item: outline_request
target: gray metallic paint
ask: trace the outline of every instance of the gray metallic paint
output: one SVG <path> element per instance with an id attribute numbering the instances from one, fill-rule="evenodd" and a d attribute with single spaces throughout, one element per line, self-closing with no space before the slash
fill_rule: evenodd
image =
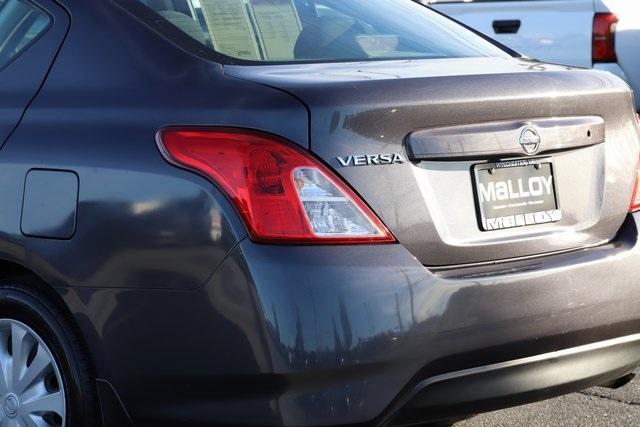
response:
<path id="1" fill-rule="evenodd" d="M 79 184 L 77 175 L 73 172 L 56 170 L 32 169 L 26 174 L 20 225 L 22 233 L 27 236 L 34 237 L 62 239 L 70 239 L 75 232 L 77 213 Z"/>
<path id="2" fill-rule="evenodd" d="M 67 39 L 43 86 L 14 133 L 0 151 L 0 259 L 25 266 L 57 290 L 79 326 L 95 367 L 104 411 L 114 411 L 138 425 L 332 425 L 379 422 L 411 387 L 430 377 L 637 333 L 640 327 L 639 214 L 626 215 L 638 150 L 629 92 L 619 81 L 600 73 L 573 70 L 520 60 L 470 60 L 235 68 L 207 61 L 175 46 L 108 1 L 63 0 L 73 21 Z M 403 139 L 411 131 L 431 126 L 578 115 L 604 117 L 607 143 L 560 154 L 554 160 L 564 168 L 579 162 L 589 185 L 561 191 L 569 206 L 564 227 L 578 227 L 570 244 L 543 228 L 540 234 L 514 246 L 515 235 L 505 232 L 488 239 L 460 226 L 444 241 L 433 211 L 444 192 L 423 196 L 426 180 L 448 189 L 437 162 L 388 166 L 336 169 L 393 229 L 402 244 L 327 247 L 259 245 L 248 240 L 246 230 L 227 198 L 206 179 L 168 164 L 157 150 L 153 135 L 167 125 L 221 125 L 253 128 L 278 134 L 312 150 L 335 168 L 335 155 L 353 155 L 365 150 L 404 153 Z M 72 240 L 29 238 L 19 229 L 25 177 L 34 168 L 70 170 L 79 178 L 77 225 Z M 490 265 L 432 271 L 423 264 L 448 265 L 554 251 L 571 246 L 575 251 Z M 447 173 L 468 174 L 471 162 L 448 162 Z M 55 23 L 52 34 L 67 31 L 62 18 Z M 390 182 L 399 191 L 393 197 L 389 191 Z M 13 111 L 23 104 L 9 100 Z M 551 102 L 554 93 L 565 99 Z"/>
<path id="3" fill-rule="evenodd" d="M 240 67 L 226 65 L 225 73 L 285 89 L 303 100 L 312 109 L 311 132 L 311 150 L 336 169 L 370 205 L 401 243 L 426 266 L 463 264 L 512 258 L 604 243 L 614 237 L 624 218 L 632 190 L 629 185 L 633 178 L 639 154 L 638 135 L 633 118 L 634 111 L 628 86 L 614 75 L 536 62 L 524 59 L 465 58 L 362 63 Z M 407 135 L 422 130 L 499 121 L 515 124 L 546 118 L 592 116 L 604 118 L 606 144 L 561 153 L 556 156 L 557 190 L 562 196 L 563 221 L 532 227 L 524 233 L 521 228 L 482 233 L 471 213 L 476 210 L 469 171 L 478 161 L 441 162 L 429 161 L 376 167 L 375 173 L 363 168 L 341 168 L 336 157 L 380 152 L 405 155 Z M 582 134 L 582 127 L 573 130 Z"/>
<path id="4" fill-rule="evenodd" d="M 68 288 L 62 294 L 80 322 L 97 359 L 99 377 L 110 379 L 133 417 L 141 425 L 175 425 L 187 415 L 195 424 L 214 419 L 220 424 L 263 425 L 338 425 L 378 420 L 396 400 L 422 380 L 442 374 L 583 345 L 635 333 L 639 330 L 640 279 L 635 277 L 640 257 L 638 238 L 639 216 L 628 218 L 618 238 L 608 245 L 499 267 L 457 270 L 448 276 L 430 273 L 400 245 L 337 247 L 272 247 L 243 240 L 201 290 L 186 291 Z M 627 281 L 611 280 L 613 272 Z"/>

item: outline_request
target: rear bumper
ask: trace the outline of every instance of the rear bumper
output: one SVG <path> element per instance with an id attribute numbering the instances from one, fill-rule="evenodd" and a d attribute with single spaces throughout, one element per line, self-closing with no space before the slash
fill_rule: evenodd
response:
<path id="1" fill-rule="evenodd" d="M 94 355 L 98 377 L 111 383 L 136 425 L 276 425 L 305 426 L 394 423 L 416 420 L 460 415 L 462 406 L 482 410 L 536 400 L 606 382 L 640 363 L 636 340 L 616 340 L 640 333 L 640 245 L 638 241 L 640 214 L 629 215 L 616 240 L 604 246 L 511 263 L 435 273 L 424 267 L 401 245 L 314 247 L 257 245 L 247 240 L 240 243 L 203 288 L 196 291 L 170 291 L 70 289 L 63 296 L 77 317 Z M 108 315 L 95 307 L 112 307 Z"/>
<path id="2" fill-rule="evenodd" d="M 640 262 L 638 235 L 640 216 L 629 216 L 616 241 L 604 246 L 541 258 L 479 268 L 433 273 L 419 263 L 399 245 L 341 248 L 264 248 L 245 241 L 241 248 L 254 280 L 259 311 L 263 314 L 272 372 L 282 376 L 290 386 L 277 400 L 285 425 L 338 425 L 367 422 L 381 423 L 399 409 L 398 404 L 431 379 L 462 371 L 559 351 L 640 333 L 640 277 L 637 273 Z M 574 379 L 560 378 L 557 384 L 532 386 L 531 390 L 503 389 L 502 394 L 523 393 L 521 401 L 532 401 L 606 382 L 610 374 L 623 374 L 640 363 L 640 355 L 634 352 L 621 364 L 613 358 L 602 358 L 602 367 L 583 368 Z M 450 383 L 453 391 L 461 384 Z M 414 408 L 411 413 L 425 415 Z"/>
<path id="3" fill-rule="evenodd" d="M 640 334 L 629 336 L 525 358 L 483 366 L 436 376 L 422 381 L 403 399 L 397 403 L 397 407 L 383 423 L 386 425 L 403 426 L 427 422 L 459 418 L 479 412 L 498 409 L 567 393 L 597 384 L 604 384 L 619 378 L 629 373 L 637 366 L 640 359 Z"/>

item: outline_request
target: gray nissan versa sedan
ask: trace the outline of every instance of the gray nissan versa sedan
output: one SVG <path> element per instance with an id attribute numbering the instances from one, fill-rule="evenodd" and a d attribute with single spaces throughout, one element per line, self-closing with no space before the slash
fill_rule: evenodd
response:
<path id="1" fill-rule="evenodd" d="M 640 362 L 640 222 L 638 186 L 640 127 L 629 88 L 612 74 L 533 62 L 411 0 L 0 0 L 0 426 L 326 426 L 349 425 L 402 426 L 453 421 L 478 412 L 540 400 L 594 385 L 621 385 Z"/>

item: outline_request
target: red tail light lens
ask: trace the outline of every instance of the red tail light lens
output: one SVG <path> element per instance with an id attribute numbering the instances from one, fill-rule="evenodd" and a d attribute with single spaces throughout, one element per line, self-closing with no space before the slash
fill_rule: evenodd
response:
<path id="1" fill-rule="evenodd" d="M 630 212 L 636 212 L 640 211 L 640 167 L 639 165 L 636 175 L 636 180 L 633 193 L 632 200 L 630 206 Z"/>
<path id="2" fill-rule="evenodd" d="M 165 129 L 159 133 L 159 146 L 170 161 L 208 177 L 226 193 L 244 220 L 252 240 L 259 242 L 317 244 L 395 242 L 394 238 L 368 206 L 343 182 L 326 167 L 294 144 L 273 135 L 249 130 L 224 128 L 211 130 L 177 129 Z"/>
<path id="3" fill-rule="evenodd" d="M 617 62 L 617 57 L 615 49 L 615 35 L 618 19 L 616 15 L 611 13 L 596 13 L 594 19 L 593 30 L 592 55 L 594 63 L 599 62 Z"/>

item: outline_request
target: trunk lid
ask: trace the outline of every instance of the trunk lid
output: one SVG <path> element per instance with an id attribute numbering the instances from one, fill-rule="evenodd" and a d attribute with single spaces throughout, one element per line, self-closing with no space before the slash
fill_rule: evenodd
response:
<path id="1" fill-rule="evenodd" d="M 601 244 L 614 238 L 627 214 L 639 152 L 630 91 L 622 81 L 608 74 L 539 63 L 522 59 L 468 58 L 359 63 L 303 64 L 268 66 L 225 66 L 226 74 L 283 89 L 303 101 L 310 111 L 310 149 L 344 178 L 368 203 L 399 240 L 424 264 L 432 267 L 487 262 L 542 254 Z M 507 201 L 513 203 L 513 193 L 531 193 L 527 179 L 519 181 L 514 177 L 528 166 L 531 174 L 549 173 L 552 167 L 556 203 L 562 217 L 558 221 L 489 231 L 484 230 L 478 182 L 485 180 L 483 191 L 493 188 L 485 181 L 499 179 L 486 174 L 487 166 L 510 160 L 522 161 L 512 172 L 514 186 Z M 523 129 L 532 124 L 541 139 L 536 155 L 528 156 L 519 142 L 535 143 Z M 540 208 L 553 216 L 552 201 L 546 200 Z M 392 161 L 397 154 L 407 161 Z"/>

